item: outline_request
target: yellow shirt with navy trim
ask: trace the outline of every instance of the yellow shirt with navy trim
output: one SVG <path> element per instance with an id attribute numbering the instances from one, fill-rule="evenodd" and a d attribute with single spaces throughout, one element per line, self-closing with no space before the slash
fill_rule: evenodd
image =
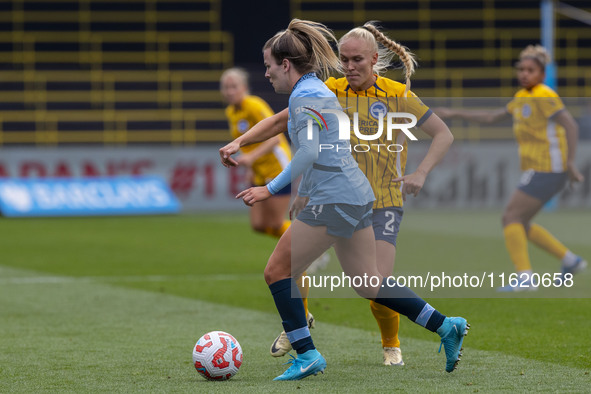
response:
<path id="1" fill-rule="evenodd" d="M 273 115 L 273 111 L 264 100 L 256 96 L 248 95 L 243 100 L 239 106 L 229 105 L 226 109 L 226 116 L 228 120 L 232 139 L 236 139 L 247 131 L 257 123 L 262 120 Z M 280 143 L 274 147 L 272 151 L 260 157 L 254 162 L 252 167 L 254 177 L 253 184 L 259 186 L 265 185 L 280 173 L 287 165 L 291 159 L 291 150 L 285 135 L 279 135 Z M 241 153 L 246 153 L 250 152 L 258 147 L 260 143 L 248 145 L 241 148 Z"/>
<path id="2" fill-rule="evenodd" d="M 405 112 L 416 115 L 418 127 L 433 113 L 414 93 L 410 92 L 410 97 L 404 97 L 406 85 L 378 75 L 375 84 L 367 90 L 357 92 L 352 89 L 345 78 L 336 79 L 331 77 L 325 83 L 338 97 L 343 108 L 353 123 L 355 111 L 359 114 L 358 128 L 361 134 L 374 135 L 378 130 L 379 112 Z M 384 115 L 384 126 L 382 135 L 379 139 L 372 141 L 361 141 L 356 137 L 351 123 L 351 145 L 380 145 L 379 150 L 374 146 L 367 152 L 357 152 L 352 148 L 352 154 L 361 169 L 367 176 L 376 197 L 373 208 L 401 207 L 403 203 L 401 192 L 401 183 L 393 183 L 392 180 L 404 175 L 407 156 L 407 143 L 405 134 L 399 129 L 394 130 L 391 141 L 387 139 L 386 126 L 386 119 Z M 398 144 L 404 148 L 398 153 L 390 151 L 385 147 Z M 395 146 L 391 150 L 398 150 Z M 396 123 L 405 123 L 400 120 Z"/>
<path id="3" fill-rule="evenodd" d="M 542 172 L 562 172 L 566 171 L 567 152 L 568 150 L 565 129 L 551 119 L 555 114 L 564 109 L 564 105 L 555 91 L 543 84 L 538 84 L 530 90 L 522 89 L 515 94 L 514 99 L 506 106 L 507 110 L 513 117 L 513 130 L 519 146 L 519 151 L 521 170 L 532 170 Z"/>

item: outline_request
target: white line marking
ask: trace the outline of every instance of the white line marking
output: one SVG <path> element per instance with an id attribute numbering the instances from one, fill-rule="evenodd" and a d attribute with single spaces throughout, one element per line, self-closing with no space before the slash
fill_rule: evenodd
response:
<path id="1" fill-rule="evenodd" d="M 103 283 L 148 282 L 185 281 L 242 281 L 246 280 L 250 281 L 259 280 L 264 281 L 262 272 L 259 274 L 231 274 L 209 275 L 159 275 L 137 276 L 87 276 L 81 277 L 49 276 L 17 277 L 0 278 L 0 285 L 19 284 L 53 284 L 76 283 Z"/>

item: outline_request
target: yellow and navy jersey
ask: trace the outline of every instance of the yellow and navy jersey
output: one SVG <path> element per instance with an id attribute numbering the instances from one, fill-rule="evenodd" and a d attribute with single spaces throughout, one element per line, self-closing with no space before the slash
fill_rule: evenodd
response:
<path id="1" fill-rule="evenodd" d="M 513 117 L 513 130 L 519 146 L 519 151 L 521 170 L 532 170 L 542 172 L 566 172 L 567 148 L 565 129 L 551 119 L 555 114 L 564 109 L 564 105 L 555 91 L 543 84 L 538 84 L 530 90 L 522 89 L 515 94 L 514 99 L 506 106 L 507 110 Z"/>
<path id="2" fill-rule="evenodd" d="M 406 85 L 378 75 L 375 84 L 367 90 L 357 92 L 350 88 L 346 78 L 329 78 L 325 83 L 335 94 L 339 99 L 344 111 L 348 113 L 350 120 L 354 121 L 354 112 L 358 113 L 358 129 L 361 134 L 370 135 L 375 135 L 378 130 L 379 113 L 396 112 L 405 112 L 413 114 L 417 119 L 417 126 L 421 125 L 433 112 L 411 91 L 409 97 L 404 97 Z M 362 141 L 356 137 L 352 123 L 351 128 L 351 143 L 353 147 L 358 144 L 373 145 L 368 152 L 352 150 L 352 155 L 358 163 L 360 168 L 367 176 L 376 197 L 373 208 L 401 207 L 403 203 L 401 192 L 401 183 L 392 183 L 392 180 L 404 175 L 407 156 L 407 143 L 405 134 L 397 128 L 392 134 L 392 140 L 387 140 L 386 125 L 386 117 L 384 116 L 384 127 L 382 135 L 378 140 L 370 141 Z M 394 144 L 400 144 L 404 149 L 396 154 L 395 147 L 390 150 L 385 148 Z M 405 123 L 403 119 L 396 123 Z M 379 145 L 379 150 L 375 145 Z"/>
<path id="3" fill-rule="evenodd" d="M 247 131 L 257 123 L 262 120 L 273 115 L 273 111 L 266 102 L 259 97 L 248 95 L 244 99 L 239 106 L 229 105 L 226 109 L 226 116 L 228 120 L 232 139 L 236 139 Z M 284 135 L 279 135 L 280 143 L 274 147 L 272 151 L 260 157 L 254 162 L 252 167 L 254 175 L 253 183 L 258 186 L 264 185 L 278 175 L 287 165 L 291 159 L 291 150 L 286 138 Z M 260 143 L 242 147 L 240 152 L 245 153 L 250 152 L 258 147 Z"/>

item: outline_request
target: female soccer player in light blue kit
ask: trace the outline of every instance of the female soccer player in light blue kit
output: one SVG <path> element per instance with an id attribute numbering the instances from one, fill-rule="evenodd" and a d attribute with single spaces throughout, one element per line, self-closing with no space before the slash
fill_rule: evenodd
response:
<path id="1" fill-rule="evenodd" d="M 362 281 L 354 287 L 358 294 L 403 314 L 413 321 L 440 335 L 446 354 L 446 371 L 452 372 L 458 363 L 463 339 L 469 326 L 462 317 L 449 318 L 444 316 L 406 287 L 395 286 L 380 275 L 377 268 L 374 233 L 372 227 L 372 206 L 374 199 L 369 182 L 359 168 L 350 153 L 348 139 L 339 140 L 339 127 L 336 115 L 329 114 L 319 117 L 321 110 L 341 110 L 336 97 L 316 75 L 326 78 L 331 70 L 339 70 L 340 64 L 326 37 L 336 41 L 329 29 L 318 23 L 293 19 L 286 30 L 278 33 L 265 44 L 263 50 L 266 73 L 276 92 L 290 94 L 288 129 L 295 151 L 292 161 L 277 177 L 266 186 L 250 188 L 236 195 L 248 205 L 263 201 L 302 175 L 297 197 L 292 209 L 293 224 L 280 239 L 266 266 L 264 274 L 282 320 L 285 332 L 297 354 L 291 361 L 292 365 L 274 380 L 298 380 L 325 370 L 326 362 L 322 355 L 316 350 L 307 325 L 304 307 L 294 280 L 317 258 L 330 247 L 334 247 L 344 272 L 351 278 L 358 277 L 376 278 L 376 281 Z M 273 131 L 263 131 L 252 133 L 248 132 L 219 150 L 223 165 L 230 166 L 238 164 L 230 157 L 242 146 L 265 140 L 275 135 Z M 321 144 L 335 148 L 319 150 Z M 293 209 L 304 206 L 303 210 Z"/>

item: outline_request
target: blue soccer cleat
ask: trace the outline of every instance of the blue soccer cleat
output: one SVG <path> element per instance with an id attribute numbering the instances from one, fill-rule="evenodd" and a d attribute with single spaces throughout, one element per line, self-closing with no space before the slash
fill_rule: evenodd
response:
<path id="1" fill-rule="evenodd" d="M 561 268 L 561 274 L 560 278 L 556 279 L 555 284 L 556 286 L 560 286 L 564 285 L 564 276 L 569 273 L 573 275 L 582 271 L 587 267 L 588 263 L 581 257 L 577 255 L 577 259 L 574 265 L 567 267 L 563 264 Z"/>
<path id="2" fill-rule="evenodd" d="M 456 369 L 462 355 L 461 351 L 463 350 L 462 346 L 464 337 L 470 327 L 465 318 L 459 317 L 446 317 L 442 325 L 437 331 L 441 338 L 441 344 L 439 349 L 439 353 L 441 350 L 441 346 L 444 346 L 446 357 L 446 372 L 451 372 Z"/>
<path id="3" fill-rule="evenodd" d="M 315 349 L 313 349 L 301 354 L 296 358 L 290 354 L 291 358 L 286 364 L 292 364 L 283 374 L 275 378 L 274 381 L 289 380 L 300 380 L 311 375 L 316 375 L 320 372 L 322 374 L 327 365 L 323 356 Z"/>

